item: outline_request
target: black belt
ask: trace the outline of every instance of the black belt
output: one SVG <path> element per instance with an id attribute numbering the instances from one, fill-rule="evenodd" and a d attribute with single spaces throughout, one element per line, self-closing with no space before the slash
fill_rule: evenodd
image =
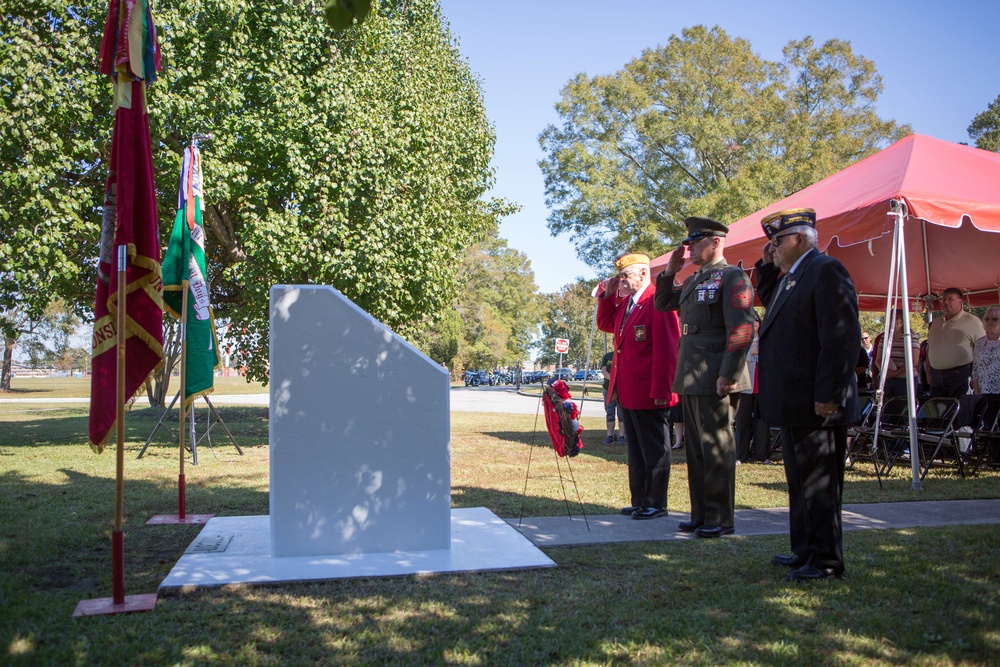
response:
<path id="1" fill-rule="evenodd" d="M 932 366 L 932 370 L 942 374 L 952 374 L 963 373 L 966 371 L 971 371 L 973 364 L 969 363 L 964 365 L 956 367 L 945 369 L 934 369 Z"/>
<path id="2" fill-rule="evenodd" d="M 688 324 L 684 324 L 682 328 L 682 335 L 700 334 L 704 335 L 708 334 L 721 335 L 725 335 L 727 332 L 725 326 L 701 326 Z"/>

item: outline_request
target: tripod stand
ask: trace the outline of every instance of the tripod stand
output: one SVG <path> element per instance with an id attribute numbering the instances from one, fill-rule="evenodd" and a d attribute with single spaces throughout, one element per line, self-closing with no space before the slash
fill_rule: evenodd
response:
<path id="1" fill-rule="evenodd" d="M 207 395 L 201 395 L 210 409 L 210 413 L 206 418 L 206 428 L 201 437 L 195 438 L 194 433 L 195 422 L 194 411 L 194 404 L 191 405 L 191 422 L 192 436 L 190 440 L 193 465 L 198 465 L 197 452 L 197 446 L 203 440 L 207 439 L 209 447 L 212 447 L 210 435 L 212 429 L 217 424 L 221 426 L 239 454 L 243 456 L 243 451 L 236 442 L 224 421 L 217 411 Z M 166 416 L 178 401 L 180 394 L 179 390 L 168 406 L 164 411 L 155 427 L 137 456 L 137 459 L 141 458 L 160 428 L 165 428 L 171 435 L 173 439 L 177 440 L 179 436 L 164 422 Z M 211 417 L 214 413 L 216 420 L 215 424 L 211 421 Z"/>

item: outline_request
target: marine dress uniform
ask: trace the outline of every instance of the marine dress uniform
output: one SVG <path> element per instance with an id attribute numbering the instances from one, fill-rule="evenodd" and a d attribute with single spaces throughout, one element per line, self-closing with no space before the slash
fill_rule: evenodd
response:
<path id="1" fill-rule="evenodd" d="M 680 524 L 680 529 L 705 538 L 734 533 L 735 472 L 736 456 L 730 396 L 718 396 L 717 379 L 723 376 L 737 381 L 732 393 L 738 393 L 752 386 L 746 367 L 746 353 L 753 339 L 753 290 L 748 277 L 739 267 L 729 265 L 721 258 L 703 266 L 678 288 L 674 287 L 674 274 L 661 273 L 658 277 L 655 306 L 659 310 L 676 310 L 680 312 L 681 334 L 677 369 L 672 388 L 682 399 L 686 432 L 691 520 Z M 724 224 L 707 218 L 688 218 L 685 222 L 690 233 L 684 244 L 709 236 L 725 236 L 729 229 Z"/>

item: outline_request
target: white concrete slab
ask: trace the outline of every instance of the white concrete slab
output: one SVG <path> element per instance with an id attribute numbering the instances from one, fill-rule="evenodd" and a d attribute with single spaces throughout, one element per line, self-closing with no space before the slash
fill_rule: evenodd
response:
<path id="1" fill-rule="evenodd" d="M 397 576 L 428 573 L 464 572 L 555 567 L 555 563 L 510 525 L 485 508 L 468 508 L 451 510 L 451 549 L 320 556 L 275 557 L 271 555 L 269 516 L 219 517 L 212 518 L 192 545 L 227 545 L 222 552 L 185 553 L 160 585 L 160 593 L 197 588 L 235 584 L 257 584 L 369 577 Z"/>

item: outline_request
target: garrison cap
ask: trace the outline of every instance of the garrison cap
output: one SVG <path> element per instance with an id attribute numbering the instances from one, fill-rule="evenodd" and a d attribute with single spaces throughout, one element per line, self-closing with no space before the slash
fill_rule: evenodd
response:
<path id="1" fill-rule="evenodd" d="M 815 228 L 816 220 L 816 214 L 815 210 L 808 208 L 798 208 L 781 211 L 767 216 L 762 220 L 761 224 L 764 231 L 769 240 L 774 238 L 778 233 L 790 228 L 797 226 L 806 226 Z"/>

